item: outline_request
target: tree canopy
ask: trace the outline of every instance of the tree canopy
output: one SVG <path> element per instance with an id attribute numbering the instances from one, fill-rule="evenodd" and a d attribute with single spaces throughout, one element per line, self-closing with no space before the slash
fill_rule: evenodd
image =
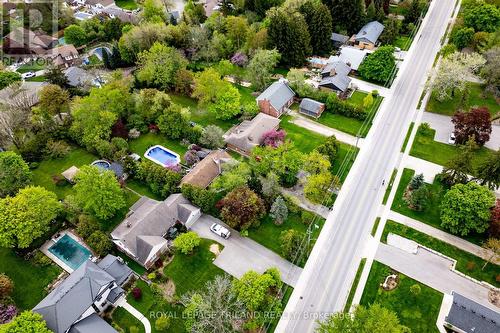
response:
<path id="1" fill-rule="evenodd" d="M 217 205 L 221 210 L 220 214 L 223 221 L 227 223 L 229 226 L 238 230 L 245 230 L 254 225 L 258 225 L 265 212 L 265 206 L 263 200 L 254 192 L 247 187 L 240 187 L 233 190 L 224 197 Z"/>
<path id="2" fill-rule="evenodd" d="M 29 311 L 24 311 L 13 319 L 12 321 L 6 324 L 0 326 L 0 332 L 3 333 L 52 333 L 52 331 L 48 329 L 46 323 L 43 319 L 42 315 Z"/>
<path id="3" fill-rule="evenodd" d="M 21 156 L 11 151 L 4 152 L 0 152 L 0 197 L 4 197 L 8 195 L 14 195 L 18 190 L 27 186 L 32 181 L 32 174 L 27 163 L 23 160 Z"/>
<path id="4" fill-rule="evenodd" d="M 382 83 L 384 83 L 390 79 L 393 73 L 395 65 L 394 48 L 393 46 L 388 45 L 380 47 L 373 53 L 367 56 L 364 60 L 359 67 L 358 72 L 364 79 L 376 81 Z"/>

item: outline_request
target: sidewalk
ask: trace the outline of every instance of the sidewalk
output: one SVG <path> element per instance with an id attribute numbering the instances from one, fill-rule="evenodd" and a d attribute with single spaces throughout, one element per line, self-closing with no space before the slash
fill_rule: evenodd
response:
<path id="1" fill-rule="evenodd" d="M 485 251 L 486 250 L 479 246 L 469 242 L 459 237 L 455 236 L 419 221 L 398 213 L 391 210 L 389 213 L 388 218 L 389 219 L 409 227 L 433 237 L 441 241 L 445 242 L 458 248 L 464 251 L 468 252 L 477 256 L 487 261 L 492 255 Z M 500 265 L 500 258 L 496 258 L 493 262 Z"/>
<path id="2" fill-rule="evenodd" d="M 117 302 L 117 306 L 123 307 L 126 310 L 133 316 L 139 320 L 144 325 L 145 333 L 151 333 L 151 325 L 148 319 L 140 312 L 126 301 L 125 297 L 121 297 Z"/>

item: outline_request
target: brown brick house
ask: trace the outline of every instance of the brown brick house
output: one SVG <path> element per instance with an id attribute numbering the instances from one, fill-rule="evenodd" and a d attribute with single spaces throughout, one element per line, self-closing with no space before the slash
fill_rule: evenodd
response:
<path id="1" fill-rule="evenodd" d="M 261 112 L 274 117 L 279 118 L 293 102 L 295 94 L 288 84 L 286 80 L 279 80 L 270 85 L 268 88 L 257 97 L 257 103 Z"/>

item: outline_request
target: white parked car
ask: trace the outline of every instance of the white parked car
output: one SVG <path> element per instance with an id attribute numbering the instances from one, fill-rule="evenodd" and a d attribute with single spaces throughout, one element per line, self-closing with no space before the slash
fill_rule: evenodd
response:
<path id="1" fill-rule="evenodd" d="M 230 233 L 231 234 L 229 230 L 221 225 L 216 223 L 215 223 L 211 225 L 210 230 L 219 236 L 223 238 L 227 239 L 230 237 Z"/>
<path id="2" fill-rule="evenodd" d="M 448 141 L 449 144 L 455 144 L 456 140 L 456 138 L 453 132 L 451 133 L 450 133 Z"/>
<path id="3" fill-rule="evenodd" d="M 37 75 L 33 72 L 32 71 L 28 72 L 22 74 L 22 79 L 25 79 L 34 77 Z"/>

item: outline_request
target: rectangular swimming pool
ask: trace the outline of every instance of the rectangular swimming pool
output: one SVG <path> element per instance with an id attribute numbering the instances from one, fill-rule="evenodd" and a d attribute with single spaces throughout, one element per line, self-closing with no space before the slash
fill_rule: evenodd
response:
<path id="1" fill-rule="evenodd" d="M 147 150 L 144 155 L 148 159 L 164 167 L 170 166 L 174 166 L 180 163 L 180 156 L 174 152 L 160 145 L 155 145 Z"/>
<path id="2" fill-rule="evenodd" d="M 90 251 L 67 234 L 65 234 L 54 244 L 47 250 L 71 268 L 75 270 L 88 259 L 92 256 Z"/>

